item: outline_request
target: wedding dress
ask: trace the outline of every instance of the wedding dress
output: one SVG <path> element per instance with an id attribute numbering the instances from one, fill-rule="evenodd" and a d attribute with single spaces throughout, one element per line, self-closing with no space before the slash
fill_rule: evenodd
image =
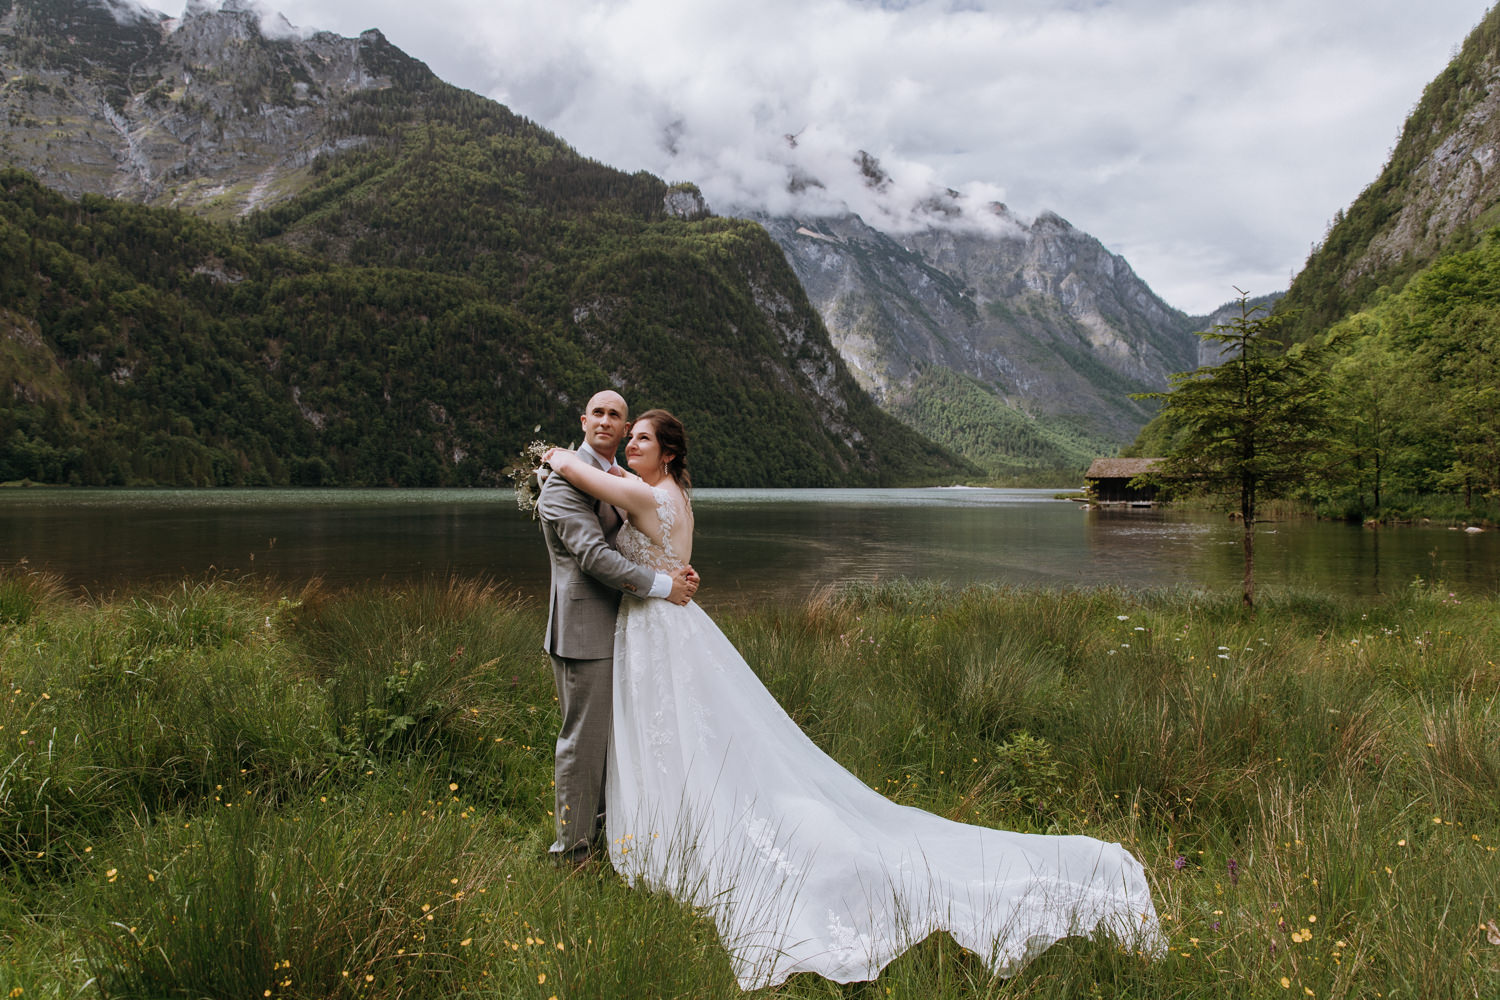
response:
<path id="1" fill-rule="evenodd" d="M 805 970 L 839 982 L 873 979 L 894 957 L 939 929 L 1005 975 L 1059 939 L 1103 930 L 1127 946 L 1158 953 L 1162 940 L 1143 867 L 1119 845 L 1081 836 L 1029 835 L 958 823 L 885 799 L 820 750 L 781 708 L 727 639 L 700 607 L 625 596 L 616 624 L 612 739 L 607 778 L 607 834 L 612 864 L 632 884 L 670 893 L 711 915 L 743 989 L 769 987 Z M 673 552 L 672 531 L 680 517 L 671 492 L 655 488 L 663 538 L 660 544 L 628 524 L 620 530 L 617 548 L 631 560 L 670 572 L 683 564 Z"/>

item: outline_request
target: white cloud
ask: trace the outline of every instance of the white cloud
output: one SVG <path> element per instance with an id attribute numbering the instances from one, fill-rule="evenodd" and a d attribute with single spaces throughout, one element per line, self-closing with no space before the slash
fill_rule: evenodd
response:
<path id="1" fill-rule="evenodd" d="M 932 190 L 957 189 L 972 208 L 1001 199 L 1023 214 L 1054 210 L 1120 253 L 1169 303 L 1201 313 L 1232 297 L 1235 284 L 1257 293 L 1284 286 L 1330 218 L 1376 176 L 1406 114 L 1487 8 L 1483 0 L 1094 0 L 1061 4 L 1034 0 L 764 0 L 754 5 L 693 0 L 439 0 L 263 0 L 262 12 L 278 6 L 295 24 L 353 35 L 373 26 L 447 80 L 493 97 L 553 130 L 585 154 L 628 170 L 647 169 L 669 180 L 695 180 L 715 207 L 754 206 L 776 212 L 834 210 L 844 201 L 877 225 L 914 225 L 906 209 Z M 884 198 L 873 198 L 852 158 L 858 149 L 876 156 L 892 179 Z M 822 183 L 790 195 L 787 181 L 799 175 Z"/>

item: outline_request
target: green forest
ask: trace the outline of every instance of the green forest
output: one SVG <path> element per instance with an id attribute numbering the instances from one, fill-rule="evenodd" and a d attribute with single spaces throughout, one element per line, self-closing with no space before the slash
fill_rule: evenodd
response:
<path id="1" fill-rule="evenodd" d="M 1487 233 L 1476 247 L 1447 255 L 1413 277 L 1401 291 L 1332 325 L 1309 343 L 1292 345 L 1291 352 L 1317 354 L 1323 413 L 1317 471 L 1288 494 L 1314 504 L 1320 513 L 1350 519 L 1405 517 L 1418 513 L 1492 513 L 1500 496 L 1500 228 Z M 1172 454 L 1180 431 L 1167 412 L 1148 426 L 1130 450 L 1139 456 Z"/>
<path id="2" fill-rule="evenodd" d="M 583 158 L 545 131 L 484 98 L 447 86 L 410 61 L 392 69 L 401 84 L 354 99 L 344 126 L 363 141 L 350 151 L 313 162 L 311 186 L 291 201 L 229 225 L 93 196 L 70 202 L 17 169 L 0 173 L 0 372 L 13 397 L 0 415 L 0 481 L 112 485 L 494 485 L 532 438 L 571 442 L 583 403 L 598 387 L 619 386 L 638 410 L 661 405 L 679 413 L 691 431 L 693 477 L 700 485 L 853 486 L 953 481 L 978 471 L 880 411 L 847 372 L 778 248 L 760 226 L 733 219 L 671 217 L 663 207 L 668 185 L 645 173 L 629 175 Z"/>
<path id="3" fill-rule="evenodd" d="M 1073 481 L 1095 456 L 1112 453 L 1117 445 L 1055 417 L 1032 417 L 1001 402 L 992 390 L 972 377 L 935 365 L 923 371 L 890 409 L 904 423 L 934 439 L 948 443 L 951 448 L 993 477 L 1054 482 Z"/>

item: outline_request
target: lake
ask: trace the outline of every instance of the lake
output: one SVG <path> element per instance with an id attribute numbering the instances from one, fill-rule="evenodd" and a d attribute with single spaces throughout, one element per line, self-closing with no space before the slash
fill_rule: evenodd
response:
<path id="1" fill-rule="evenodd" d="M 1238 526 L 1221 515 L 1170 509 L 1087 509 L 1056 497 L 1056 490 L 946 488 L 873 490 L 697 490 L 693 496 L 697 526 L 694 562 L 705 580 L 699 601 L 709 607 L 805 596 L 824 586 L 907 576 L 955 583 L 992 582 L 1044 587 L 1193 585 L 1236 592 L 1241 572 Z M 0 490 L 0 566 L 21 564 L 58 573 L 71 587 L 102 596 L 133 585 L 215 573 L 299 582 L 318 577 L 335 586 L 375 580 L 398 582 L 452 575 L 486 577 L 542 597 L 548 569 L 538 527 L 505 490 L 113 490 L 33 488 Z M 1416 577 L 1440 581 L 1456 592 L 1492 594 L 1500 590 L 1500 531 L 1473 534 L 1427 525 L 1373 528 L 1297 519 L 1257 526 L 1257 584 L 1371 595 L 1407 588 Z"/>

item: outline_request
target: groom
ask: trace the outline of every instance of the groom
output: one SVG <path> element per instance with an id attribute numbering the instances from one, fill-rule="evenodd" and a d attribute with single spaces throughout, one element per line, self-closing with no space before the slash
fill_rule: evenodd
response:
<path id="1" fill-rule="evenodd" d="M 559 475 L 550 475 L 542 487 L 537 507 L 552 569 L 545 648 L 551 656 L 562 721 L 555 752 L 555 840 L 549 852 L 557 865 L 583 864 L 603 836 L 604 790 L 612 708 L 612 663 L 615 623 L 621 591 L 686 604 L 698 588 L 698 575 L 688 566 L 671 575 L 632 563 L 614 549 L 614 539 L 623 522 L 618 509 L 594 499 Z M 581 418 L 584 441 L 578 454 L 604 471 L 624 475 L 613 460 L 629 419 L 626 403 L 618 393 L 607 389 L 592 396 Z"/>

